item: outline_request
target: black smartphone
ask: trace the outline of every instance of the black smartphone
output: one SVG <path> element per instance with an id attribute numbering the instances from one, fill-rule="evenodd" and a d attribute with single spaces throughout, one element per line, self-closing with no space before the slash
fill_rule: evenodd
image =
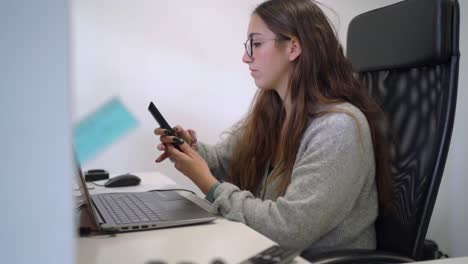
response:
<path id="1" fill-rule="evenodd" d="M 175 133 L 172 128 L 167 122 L 160 112 L 154 104 L 153 102 L 150 102 L 148 109 L 149 111 L 155 119 L 161 128 L 162 128 L 173 132 L 172 133 L 168 135 L 172 136 L 175 136 Z M 173 146 L 180 150 L 179 145 L 174 143 L 173 142 Z"/>

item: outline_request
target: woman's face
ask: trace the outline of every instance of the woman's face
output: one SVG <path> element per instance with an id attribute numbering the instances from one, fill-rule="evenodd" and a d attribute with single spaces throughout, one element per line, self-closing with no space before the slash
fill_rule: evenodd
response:
<path id="1" fill-rule="evenodd" d="M 254 14 L 251 19 L 248 28 L 248 38 L 247 45 L 249 45 L 249 39 L 252 43 L 252 49 L 251 58 L 245 51 L 242 58 L 243 62 L 249 65 L 249 68 L 257 86 L 261 89 L 274 89 L 278 91 L 285 88 L 288 83 L 288 79 L 291 66 L 291 62 L 289 61 L 285 43 L 277 39 L 277 37 L 267 26 L 259 16 Z"/>

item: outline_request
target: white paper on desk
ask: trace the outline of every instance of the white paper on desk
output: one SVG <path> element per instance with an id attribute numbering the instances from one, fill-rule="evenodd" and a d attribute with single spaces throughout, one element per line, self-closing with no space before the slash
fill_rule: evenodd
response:
<path id="1" fill-rule="evenodd" d="M 151 173 L 151 177 L 144 177 L 144 179 L 142 182 L 145 188 L 147 187 L 151 189 L 161 189 L 176 188 L 177 186 L 176 182 L 169 177 L 159 173 Z"/>

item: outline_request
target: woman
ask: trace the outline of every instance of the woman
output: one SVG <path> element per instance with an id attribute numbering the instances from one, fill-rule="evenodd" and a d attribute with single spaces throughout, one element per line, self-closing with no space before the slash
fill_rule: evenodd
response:
<path id="1" fill-rule="evenodd" d="M 309 0 L 270 0 L 261 4 L 254 10 L 248 29 L 248 39 L 245 44 L 246 50 L 242 59 L 248 65 L 255 83 L 259 88 L 249 113 L 233 130 L 229 138 L 213 147 L 197 142 L 194 131 L 176 127 L 177 137 L 169 136 L 171 132 L 158 128 L 155 132 L 163 143 L 157 147 L 164 152 L 156 161 L 171 157 L 177 169 L 190 178 L 207 196 L 212 203 L 212 210 L 231 220 L 240 221 L 282 245 L 314 252 L 348 248 L 374 249 L 376 245 L 374 223 L 378 214 L 378 207 L 385 209 L 390 203 L 388 154 L 379 122 L 382 118 L 382 112 L 366 92 L 354 73 L 351 65 L 347 60 L 333 30 L 326 17 L 318 6 Z M 174 148 L 171 143 L 180 144 L 181 152 Z"/>

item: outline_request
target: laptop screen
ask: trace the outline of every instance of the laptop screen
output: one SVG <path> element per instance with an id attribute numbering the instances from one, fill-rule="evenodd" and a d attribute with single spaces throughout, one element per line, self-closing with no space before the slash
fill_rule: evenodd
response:
<path id="1" fill-rule="evenodd" d="M 74 155 L 74 164 L 76 168 L 76 172 L 75 175 L 78 186 L 79 194 L 80 192 L 79 199 L 82 201 L 88 206 L 88 210 L 91 214 L 92 219 L 96 225 L 98 229 L 100 228 L 98 220 L 96 213 L 94 209 L 93 203 L 90 196 L 80 165 L 76 155 Z"/>

